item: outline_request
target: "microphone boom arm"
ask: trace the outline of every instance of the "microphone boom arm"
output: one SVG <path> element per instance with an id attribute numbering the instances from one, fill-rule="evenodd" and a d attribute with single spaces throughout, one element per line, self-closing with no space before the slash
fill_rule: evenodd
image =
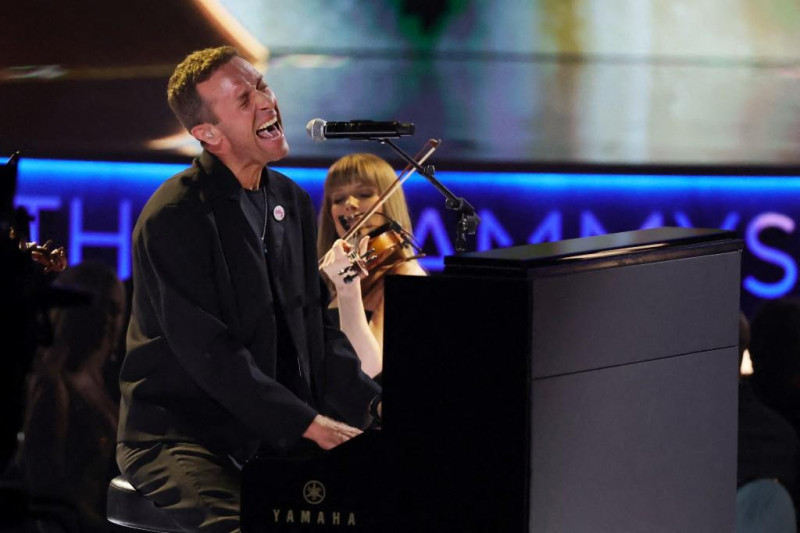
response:
<path id="1" fill-rule="evenodd" d="M 474 208 L 465 198 L 456 196 L 434 176 L 435 170 L 433 165 L 422 165 L 412 158 L 388 138 L 377 139 L 382 144 L 388 145 L 408 163 L 409 167 L 413 167 L 418 173 L 426 178 L 445 198 L 445 208 L 455 211 L 459 217 L 455 233 L 455 250 L 457 254 L 467 252 L 467 235 L 475 235 L 480 219 Z M 435 141 L 438 147 L 439 141 Z"/>

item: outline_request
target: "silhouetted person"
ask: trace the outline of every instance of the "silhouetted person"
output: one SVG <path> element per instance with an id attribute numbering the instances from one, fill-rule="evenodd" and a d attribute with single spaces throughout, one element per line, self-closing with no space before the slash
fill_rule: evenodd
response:
<path id="1" fill-rule="evenodd" d="M 125 335 L 128 324 L 130 320 L 133 287 L 131 278 L 122 281 L 124 291 L 126 304 L 123 313 L 122 321 L 123 327 L 120 333 L 120 338 L 115 349 L 104 366 L 104 377 L 106 389 L 109 395 L 118 406 L 121 397 L 119 381 L 121 368 L 123 363 L 126 351 Z"/>
<path id="2" fill-rule="evenodd" d="M 750 354 L 753 366 L 753 374 L 749 380 L 752 385 L 753 392 L 758 399 L 788 422 L 794 428 L 796 440 L 800 426 L 800 300 L 788 298 L 766 302 L 757 312 L 751 325 Z M 796 509 L 800 508 L 800 487 L 796 486 L 800 478 L 800 461 L 795 460 L 795 485 L 789 487 Z M 777 453 L 778 447 L 773 445 L 773 453 Z"/>
<path id="3" fill-rule="evenodd" d="M 751 378 L 754 392 L 759 399 L 785 417 L 796 429 L 800 428 L 800 299 L 780 299 L 767 302 L 758 311 L 751 324 L 751 342 L 750 351 L 754 372 Z"/>
<path id="4" fill-rule="evenodd" d="M 78 529 L 85 532 L 106 531 L 111 529 L 105 517 L 105 496 L 108 483 L 117 472 L 114 461 L 118 406 L 108 393 L 104 383 L 103 368 L 120 339 L 125 304 L 123 287 L 112 270 L 100 264 L 85 263 L 68 269 L 59 276 L 54 285 L 86 292 L 92 296 L 91 304 L 52 310 L 50 314 L 53 331 L 53 345 L 39 350 L 29 382 L 23 441 L 17 455 L 17 468 L 32 499 L 59 503 L 72 512 L 78 524 Z"/>
<path id="5" fill-rule="evenodd" d="M 757 479 L 778 479 L 792 494 L 796 489 L 798 439 L 793 427 L 779 414 L 757 399 L 753 392 L 750 382 L 746 379 L 740 379 L 738 415 L 739 423 L 738 439 L 737 486 L 741 486 L 750 481 Z M 748 348 L 750 336 L 749 326 L 746 318 L 740 314 L 739 363 L 741 367 L 744 351 Z"/>

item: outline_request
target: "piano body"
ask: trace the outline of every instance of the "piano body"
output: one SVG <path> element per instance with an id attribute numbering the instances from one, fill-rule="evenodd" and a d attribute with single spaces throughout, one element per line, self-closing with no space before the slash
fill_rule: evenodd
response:
<path id="1" fill-rule="evenodd" d="M 243 532 L 325 531 L 414 532 L 704 532 L 734 530 L 736 478 L 739 286 L 742 243 L 731 232 L 681 228 L 660 228 L 466 254 L 446 258 L 444 275 L 426 277 L 394 276 L 387 280 L 384 387 L 384 427 L 307 460 L 258 459 L 246 466 L 243 493 Z M 314 504 L 304 496 L 319 489 L 312 480 L 325 487 L 325 500 Z"/>

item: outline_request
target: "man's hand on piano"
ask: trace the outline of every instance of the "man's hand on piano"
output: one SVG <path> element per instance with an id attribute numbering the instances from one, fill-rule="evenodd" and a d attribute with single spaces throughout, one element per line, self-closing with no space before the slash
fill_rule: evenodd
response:
<path id="1" fill-rule="evenodd" d="M 321 415 L 317 415 L 303 434 L 303 437 L 313 441 L 323 449 L 328 450 L 333 448 L 344 442 L 362 433 L 362 431 L 356 428 Z"/>

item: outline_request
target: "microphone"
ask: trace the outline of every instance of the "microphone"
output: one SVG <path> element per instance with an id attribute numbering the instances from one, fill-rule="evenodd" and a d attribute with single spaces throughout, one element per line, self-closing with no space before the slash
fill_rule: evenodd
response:
<path id="1" fill-rule="evenodd" d="M 316 118 L 309 121 L 306 127 L 307 135 L 315 142 L 321 142 L 327 139 L 342 139 L 363 140 L 400 137 L 413 135 L 416 127 L 411 123 L 395 122 L 379 122 L 368 120 L 354 120 L 346 122 L 338 122 L 326 121 L 320 118 Z"/>

